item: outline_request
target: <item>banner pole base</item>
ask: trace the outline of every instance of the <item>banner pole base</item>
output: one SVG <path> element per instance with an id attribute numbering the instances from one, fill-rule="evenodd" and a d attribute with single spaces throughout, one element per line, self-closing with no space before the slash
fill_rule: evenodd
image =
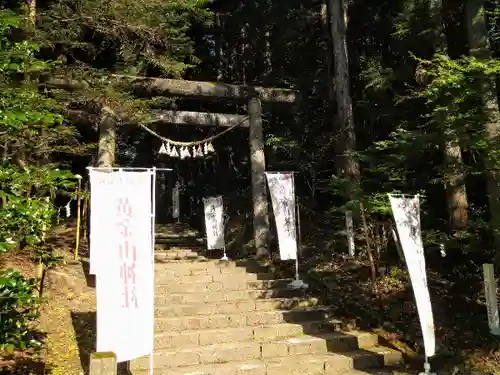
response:
<path id="1" fill-rule="evenodd" d="M 428 361 L 427 357 L 425 358 L 424 367 L 424 372 L 422 372 L 418 375 L 437 375 L 436 373 L 430 372 L 431 368 L 430 363 Z"/>
<path id="2" fill-rule="evenodd" d="M 306 289 L 308 288 L 308 284 L 307 284 L 301 280 L 300 281 L 299 272 L 299 265 L 298 256 L 296 260 L 295 258 L 295 280 L 288 284 L 288 288 L 295 289 Z"/>
<path id="3" fill-rule="evenodd" d="M 223 257 L 219 259 L 225 261 L 229 261 L 229 258 L 227 256 L 225 246 L 223 249 Z"/>
<path id="4" fill-rule="evenodd" d="M 493 327 L 495 328 L 490 328 L 490 334 L 491 334 L 495 336 L 500 336 L 500 327 Z"/>

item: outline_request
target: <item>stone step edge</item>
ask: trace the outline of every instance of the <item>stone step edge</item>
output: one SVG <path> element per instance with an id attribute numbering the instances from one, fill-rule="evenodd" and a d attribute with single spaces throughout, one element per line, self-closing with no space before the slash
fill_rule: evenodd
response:
<path id="1" fill-rule="evenodd" d="M 309 334 L 306 333 L 287 337 L 278 337 L 267 340 L 263 339 L 257 340 L 253 339 L 250 341 L 246 340 L 226 342 L 210 344 L 205 344 L 198 342 L 198 344 L 188 347 L 176 349 L 157 349 L 154 353 L 188 352 L 192 350 L 198 350 L 202 348 L 208 349 L 213 348 L 232 348 L 237 349 L 238 346 L 248 346 L 248 344 L 262 345 L 265 344 L 276 344 L 307 345 L 307 343 L 321 341 L 331 341 L 347 339 L 356 339 L 358 341 L 359 349 L 368 349 L 375 346 L 379 346 L 378 341 L 378 335 L 374 333 L 359 331 L 325 331 L 327 330 Z M 360 342 L 363 338 L 368 339 L 373 339 L 374 344 L 367 346 Z M 220 334 L 220 330 L 214 329 L 212 330 L 205 330 L 206 333 Z M 175 336 L 182 336 L 183 332 L 168 335 L 169 339 Z M 162 338 L 162 335 L 167 336 L 166 334 L 155 334 L 155 341 Z M 190 331 L 194 333 L 198 331 Z"/>
<path id="2" fill-rule="evenodd" d="M 226 293 L 247 291 L 250 292 L 281 292 L 308 292 L 303 290 L 291 288 L 270 288 L 268 289 L 253 289 L 231 290 L 227 290 L 216 292 L 212 292 L 212 294 L 219 293 Z M 196 292 L 177 292 L 179 293 L 171 292 L 158 292 L 157 293 L 155 289 L 155 296 L 162 297 L 173 296 L 196 295 L 205 295 L 208 293 L 204 291 Z M 234 300 L 221 300 L 221 302 L 226 301 L 226 302 L 231 301 L 236 301 Z M 283 297 L 275 297 L 278 298 L 285 298 Z M 265 297 L 268 298 L 274 298 L 272 297 Z M 243 298 L 239 300 L 244 300 Z"/>
<path id="3" fill-rule="evenodd" d="M 198 260 L 194 259 L 178 260 L 174 260 L 164 263 L 170 263 L 174 265 L 192 265 L 203 266 L 207 265 L 212 268 L 213 267 L 221 266 L 223 268 L 233 268 L 254 269 L 267 270 L 271 271 L 271 267 L 267 263 L 250 260 L 231 260 L 227 261 L 218 259 L 212 259 L 208 258 L 206 259 Z"/>
<path id="4" fill-rule="evenodd" d="M 190 370 L 193 369 L 192 374 L 199 375 L 195 369 L 202 367 L 209 368 L 220 365 L 234 365 L 240 368 L 247 363 L 258 364 L 267 368 L 269 365 L 289 362 L 296 363 L 306 364 L 310 362 L 318 363 L 318 361 L 323 362 L 323 371 L 327 371 L 326 373 L 330 374 L 332 370 L 328 361 L 337 360 L 345 360 L 349 361 L 346 367 L 342 366 L 345 369 L 353 369 L 355 365 L 354 361 L 361 359 L 372 359 L 378 363 L 362 367 L 366 369 L 387 366 L 392 366 L 400 364 L 402 360 L 402 355 L 399 351 L 382 346 L 376 346 L 374 347 L 343 352 L 331 352 L 319 354 L 311 354 L 291 355 L 279 357 L 252 359 L 245 361 L 239 361 L 203 363 L 186 366 L 171 367 L 166 371 L 183 371 L 187 374 L 191 374 Z M 160 368 L 153 366 L 156 375 Z M 154 353 L 162 355 L 159 351 Z M 138 368 L 137 370 L 144 370 L 144 368 Z M 181 351 L 175 352 L 169 351 L 172 353 L 177 353 Z M 141 358 L 147 359 L 146 356 Z"/>
<path id="5" fill-rule="evenodd" d="M 260 303 L 280 303 L 284 304 L 289 303 L 298 305 L 291 306 L 281 311 L 294 311 L 299 308 L 310 307 L 321 307 L 319 298 L 313 297 L 276 297 L 274 298 L 244 299 L 227 301 L 211 302 L 203 303 L 203 307 L 214 307 L 229 304 L 245 304 L 249 302 Z M 155 306 L 155 314 L 161 314 L 163 309 L 167 311 L 175 307 L 179 307 L 179 309 L 187 309 L 199 307 L 200 303 L 185 303 L 181 304 L 175 304 L 175 306 Z M 214 315 L 210 313 L 199 313 L 195 314 L 190 314 L 179 316 L 168 316 L 171 317 L 178 317 L 187 316 L 185 317 Z M 276 308 L 272 308 L 267 310 L 245 310 L 243 309 L 239 312 L 253 312 L 276 311 L 281 309 Z M 299 303 L 313 303 L 313 306 L 300 306 Z"/>
<path id="6" fill-rule="evenodd" d="M 332 312 L 336 309 L 332 306 L 313 306 L 311 307 L 303 307 L 295 309 L 288 310 L 284 310 L 278 309 L 266 311 L 250 311 L 246 313 L 226 314 L 209 314 L 210 316 L 215 318 L 224 317 L 231 317 L 243 315 L 250 315 L 253 313 L 264 314 L 269 313 L 292 313 L 325 312 Z M 155 321 L 158 320 L 162 320 L 177 319 L 197 317 L 205 317 L 207 314 L 201 314 L 199 315 L 190 316 L 170 317 L 155 317 Z"/>
<path id="7" fill-rule="evenodd" d="M 265 367 L 265 363 L 261 361 L 247 361 L 245 362 L 234 363 L 235 368 L 227 372 L 227 366 L 229 364 L 213 365 L 216 371 L 218 367 L 222 366 L 226 367 L 224 373 L 216 372 L 220 375 L 238 375 L 242 374 L 255 375 L 268 375 L 267 369 Z M 354 369 L 333 369 L 328 372 L 328 375 L 400 375 L 407 374 L 407 372 L 401 372 L 400 366 L 390 366 L 383 369 L 368 369 L 366 371 Z M 187 367 L 185 368 L 171 369 L 155 370 L 154 375 L 214 375 L 212 371 L 204 372 L 199 371 L 200 366 L 192 366 L 191 368 Z M 139 371 L 134 371 L 132 375 L 150 375 L 150 370 L 141 370 Z M 254 368 L 257 372 L 248 372 Z M 302 375 L 309 375 L 311 374 L 301 372 Z M 288 373 L 282 373 L 282 375 L 291 375 Z M 319 375 L 316 371 L 313 375 Z M 272 375 L 277 374 L 274 371 Z"/>
<path id="8" fill-rule="evenodd" d="M 244 271 L 243 272 L 231 273 L 207 273 L 183 275 L 176 275 L 175 272 L 171 273 L 166 273 L 158 272 L 155 276 L 155 285 L 162 286 L 167 285 L 173 282 L 184 285 L 214 283 L 229 283 L 236 278 L 243 281 L 258 281 L 256 282 L 279 280 L 274 273 L 251 273 Z"/>
<path id="9" fill-rule="evenodd" d="M 330 319 L 327 321 L 323 320 L 309 320 L 304 322 L 290 323 L 289 322 L 283 323 L 271 324 L 255 326 L 220 328 L 207 328 L 178 331 L 159 330 L 155 330 L 155 337 L 161 336 L 174 335 L 179 336 L 184 335 L 188 335 L 196 333 L 200 333 L 204 334 L 208 333 L 225 331 L 237 331 L 245 328 L 254 330 L 275 329 L 286 326 L 297 326 L 304 327 L 308 326 L 324 327 L 321 329 L 314 330 L 314 333 L 320 334 L 324 332 L 338 332 L 343 329 L 347 332 L 350 328 L 340 328 L 347 324 L 340 320 L 334 319 Z M 284 339 L 296 336 L 279 336 Z"/>
<path id="10" fill-rule="evenodd" d="M 275 278 L 277 279 L 263 280 L 242 280 L 247 285 L 238 285 L 238 287 L 243 287 L 243 289 L 239 288 L 238 289 L 230 288 L 230 284 L 228 289 L 222 289 L 227 291 L 234 290 L 263 290 L 260 288 L 249 288 L 249 284 L 253 283 L 272 284 L 264 290 L 272 290 L 277 288 L 282 289 L 288 289 L 293 290 L 293 288 L 286 287 L 295 279 L 291 278 L 283 278 L 285 279 Z M 190 286 L 195 286 L 219 284 L 223 287 L 226 287 L 226 283 L 218 279 L 211 281 L 202 280 L 198 281 L 182 282 L 182 281 L 174 283 L 177 285 Z M 155 287 L 164 287 L 170 285 L 172 280 L 163 281 L 155 282 Z M 224 275 L 229 278 L 232 275 Z M 281 284 L 283 285 L 272 285 L 273 284 Z M 184 292 L 187 293 L 193 293 L 191 292 Z"/>

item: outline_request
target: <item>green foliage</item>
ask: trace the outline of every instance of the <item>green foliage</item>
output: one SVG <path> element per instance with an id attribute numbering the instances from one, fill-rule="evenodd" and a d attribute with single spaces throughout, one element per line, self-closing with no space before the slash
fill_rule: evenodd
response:
<path id="1" fill-rule="evenodd" d="M 41 343 L 33 337 L 32 333 L 33 323 L 38 317 L 37 309 L 39 305 L 40 301 L 34 294 L 36 289 L 34 280 L 27 280 L 17 271 L 10 269 L 8 270 L 0 270 L 0 350 L 6 350 L 23 349 L 31 347 L 38 347 Z"/>
<path id="2" fill-rule="evenodd" d="M 192 23 L 209 20 L 210 13 L 206 8 L 207 0 L 178 0 L 172 1 L 150 0 L 125 0 L 113 1 L 112 6 L 108 1 L 72 0 L 58 0 L 50 3 L 48 7 L 39 11 L 42 15 L 39 30 L 44 42 L 53 47 L 63 48 L 67 59 L 75 60 L 80 67 L 92 68 L 99 64 L 103 68 L 121 72 L 125 74 L 140 75 L 152 70 L 168 76 L 179 77 L 188 68 L 197 62 L 193 53 L 193 43 L 188 34 Z"/>
<path id="3" fill-rule="evenodd" d="M 69 193 L 75 186 L 74 177 L 70 172 L 59 170 L 51 160 L 53 155 L 64 151 L 64 148 L 76 142 L 76 133 L 74 128 L 65 124 L 62 116 L 55 112 L 57 106 L 55 101 L 47 98 L 39 92 L 31 77 L 53 67 L 53 62 L 38 59 L 34 56 L 39 50 L 37 44 L 26 40 L 16 41 L 11 38 L 12 29 L 22 27 L 22 18 L 8 11 L 0 11 L 0 43 L 2 47 L 0 55 L 0 143 L 3 147 L 0 173 L 0 252 L 5 252 L 17 247 L 28 245 L 37 261 L 52 267 L 58 259 L 44 242 L 47 233 L 52 226 L 56 211 L 53 203 L 57 195 Z M 5 350 L 22 349 L 40 344 L 30 336 L 31 325 L 37 317 L 36 311 L 39 301 L 34 297 L 35 282 L 24 279 L 19 272 L 12 270 L 2 270 L 0 276 L 0 348 Z"/>

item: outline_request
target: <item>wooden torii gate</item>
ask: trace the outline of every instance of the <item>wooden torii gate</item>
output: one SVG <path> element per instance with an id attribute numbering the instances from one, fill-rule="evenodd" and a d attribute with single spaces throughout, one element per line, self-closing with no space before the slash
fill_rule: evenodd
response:
<path id="1" fill-rule="evenodd" d="M 249 138 L 253 211 L 253 235 L 257 257 L 269 257 L 269 241 L 270 237 L 269 226 L 267 192 L 265 176 L 266 164 L 265 160 L 261 102 L 276 103 L 297 104 L 299 97 L 296 91 L 285 89 L 256 87 L 230 84 L 142 77 L 114 76 L 122 79 L 129 80 L 135 93 L 140 96 L 179 96 L 203 99 L 218 99 L 223 98 L 238 101 L 246 100 L 248 104 L 248 121 L 245 116 L 232 114 L 216 114 L 200 112 L 176 111 L 166 111 L 160 114 L 153 122 L 167 124 L 226 127 L 242 122 L 242 127 L 249 127 Z M 114 118 L 109 112 L 103 109 L 100 125 L 98 160 L 98 167 L 114 167 L 116 148 L 116 130 Z"/>

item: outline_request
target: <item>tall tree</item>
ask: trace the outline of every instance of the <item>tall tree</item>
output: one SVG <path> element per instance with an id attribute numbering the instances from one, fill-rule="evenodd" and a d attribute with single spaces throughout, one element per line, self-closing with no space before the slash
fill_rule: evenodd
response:
<path id="1" fill-rule="evenodd" d="M 336 118 L 339 134 L 336 145 L 337 163 L 337 172 L 339 176 L 346 178 L 349 182 L 350 199 L 358 199 L 360 174 L 359 165 L 356 154 L 356 138 L 353 114 L 353 107 L 350 93 L 351 81 L 350 83 L 348 52 L 346 36 L 347 26 L 347 3 L 343 0 L 328 0 L 328 11 L 330 23 L 333 58 L 333 82 L 329 83 L 334 86 L 337 109 Z"/>
<path id="2" fill-rule="evenodd" d="M 459 230 L 466 228 L 468 221 L 468 203 L 465 180 L 465 168 L 462 156 L 461 139 L 456 128 L 452 126 L 446 126 L 446 122 L 441 119 L 442 135 L 442 149 L 444 165 L 443 164 L 444 185 L 446 192 L 447 205 L 449 218 L 449 226 L 452 231 Z M 430 5 L 430 11 L 435 37 L 435 52 L 440 53 L 446 53 L 447 48 L 444 24 L 442 17 L 443 12 L 442 5 L 442 0 L 431 0 Z"/>
<path id="3" fill-rule="evenodd" d="M 483 105 L 487 113 L 488 120 L 484 128 L 484 135 L 487 142 L 487 148 L 485 158 L 485 162 L 490 218 L 490 225 L 493 233 L 496 250 L 500 249 L 500 174 L 497 170 L 499 160 L 497 151 L 499 146 L 500 126 L 500 115 L 497 98 L 497 92 L 494 78 L 490 77 L 483 77 L 480 82 Z M 466 5 L 466 21 L 468 36 L 469 47 L 471 56 L 484 60 L 491 58 L 491 52 L 489 46 L 487 23 L 486 17 L 485 4 L 485 0 L 467 0 Z"/>

